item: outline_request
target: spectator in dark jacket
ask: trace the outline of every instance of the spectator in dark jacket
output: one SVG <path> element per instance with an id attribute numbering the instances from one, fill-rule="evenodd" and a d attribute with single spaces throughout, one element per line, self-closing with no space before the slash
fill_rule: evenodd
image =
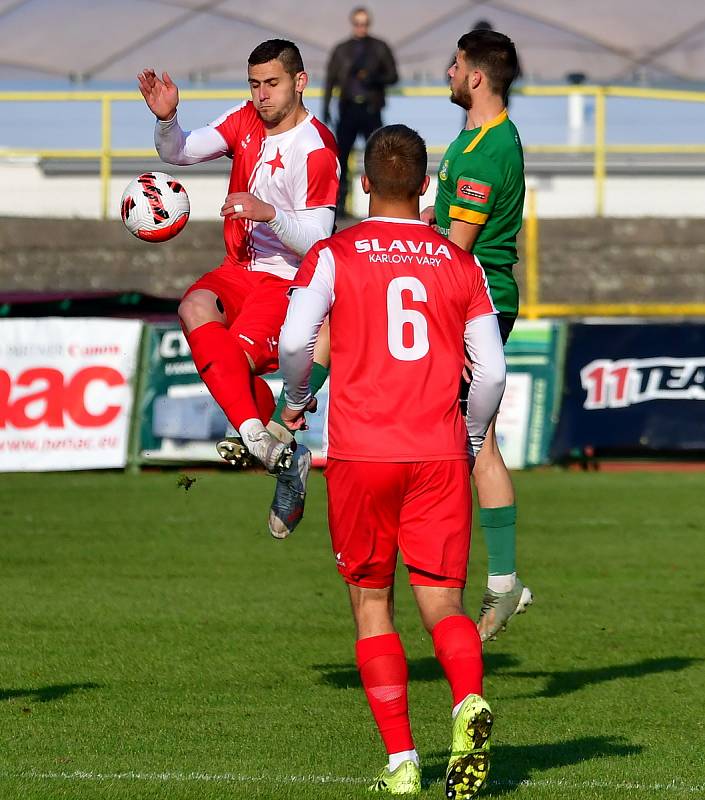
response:
<path id="1" fill-rule="evenodd" d="M 394 57 L 388 45 L 382 40 L 369 36 L 371 17 L 365 7 L 357 7 L 351 11 L 352 37 L 337 44 L 330 55 L 327 67 L 323 108 L 323 119 L 327 124 L 330 120 L 330 102 L 334 87 L 339 89 L 338 121 L 336 131 L 341 169 L 340 192 L 338 202 L 338 212 L 343 214 L 348 187 L 347 174 L 348 158 L 358 136 L 362 135 L 367 140 L 372 132 L 382 126 L 381 111 L 385 104 L 385 88 L 399 81 Z"/>

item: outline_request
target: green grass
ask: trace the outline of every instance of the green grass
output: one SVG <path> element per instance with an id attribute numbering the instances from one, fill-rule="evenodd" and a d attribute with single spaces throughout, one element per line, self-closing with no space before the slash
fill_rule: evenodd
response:
<path id="1" fill-rule="evenodd" d="M 263 530 L 273 482 L 263 475 L 202 472 L 189 493 L 177 488 L 175 473 L 0 476 L 2 555 L 0 559 L 0 799 L 101 798 L 364 798 L 364 784 L 386 761 L 354 669 L 353 631 L 344 587 L 336 573 L 326 534 L 324 479 L 314 474 L 305 523 L 291 540 L 276 542 Z M 702 624 L 705 590 L 702 502 L 705 474 L 589 474 L 552 471 L 516 475 L 520 509 L 520 574 L 536 593 L 535 606 L 486 651 L 486 693 L 496 713 L 491 779 L 482 796 L 522 799 L 695 798 L 705 796 L 705 653 Z M 443 798 L 442 778 L 449 736 L 450 695 L 402 580 L 398 600 L 398 624 L 409 655 L 411 719 L 424 766 L 427 797 Z M 483 588 L 484 542 L 476 535 L 467 604 L 475 612 Z"/>

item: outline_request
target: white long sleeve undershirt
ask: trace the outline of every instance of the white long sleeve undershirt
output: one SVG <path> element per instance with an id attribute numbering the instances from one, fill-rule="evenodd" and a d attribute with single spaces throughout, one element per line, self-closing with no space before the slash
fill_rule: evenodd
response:
<path id="1" fill-rule="evenodd" d="M 210 126 L 205 126 L 192 131 L 185 131 L 180 127 L 177 113 L 170 120 L 166 121 L 157 120 L 155 128 L 155 145 L 160 158 L 166 163 L 182 166 L 190 165 L 218 158 L 227 154 L 228 146 L 222 135 L 214 128 Z"/>
<path id="2" fill-rule="evenodd" d="M 303 257 L 310 248 L 317 242 L 331 235 L 334 226 L 335 210 L 328 207 L 318 207 L 288 212 L 275 207 L 275 218 L 267 223 L 282 243 L 299 255 Z"/>
<path id="3" fill-rule="evenodd" d="M 223 136 L 213 127 L 207 126 L 191 131 L 184 131 L 179 125 L 176 113 L 173 118 L 167 121 L 157 120 L 155 128 L 155 145 L 160 158 L 166 163 L 182 166 L 190 165 L 218 158 L 227 154 L 228 148 Z M 267 223 L 280 241 L 287 247 L 301 257 L 318 241 L 329 236 L 333 229 L 335 213 L 334 209 L 327 207 L 319 207 L 287 211 L 275 207 L 275 217 Z"/>
<path id="4" fill-rule="evenodd" d="M 468 432 L 468 452 L 472 457 L 476 457 L 484 441 L 488 427 L 499 407 L 505 387 L 506 375 L 506 365 L 501 338 L 496 316 L 492 314 L 474 318 L 466 323 L 464 336 L 466 348 L 473 365 L 471 382 L 468 395 L 466 423 Z"/>
<path id="5" fill-rule="evenodd" d="M 284 391 L 287 404 L 291 409 L 303 410 L 311 396 L 309 380 L 313 362 L 314 348 L 320 328 L 331 307 L 333 297 L 309 287 L 300 287 L 293 290 L 284 324 L 281 330 L 279 340 L 279 361 L 284 380 Z"/>

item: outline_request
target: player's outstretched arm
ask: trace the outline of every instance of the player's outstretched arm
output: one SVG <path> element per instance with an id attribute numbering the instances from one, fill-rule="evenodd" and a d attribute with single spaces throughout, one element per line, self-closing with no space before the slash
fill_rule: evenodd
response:
<path id="1" fill-rule="evenodd" d="M 159 120 L 166 121 L 174 117 L 179 100 L 178 88 L 166 71 L 162 73 L 162 79 L 158 77 L 153 69 L 146 67 L 137 77 L 140 91 L 148 106 Z"/>
<path id="2" fill-rule="evenodd" d="M 177 165 L 188 165 L 218 158 L 227 152 L 227 145 L 221 134 L 214 128 L 209 126 L 193 131 L 183 131 L 179 126 L 176 114 L 179 98 L 178 88 L 166 71 L 162 75 L 161 80 L 151 68 L 142 71 L 138 76 L 139 89 L 148 106 L 157 118 L 155 133 L 155 145 L 160 157 L 164 162 Z"/>

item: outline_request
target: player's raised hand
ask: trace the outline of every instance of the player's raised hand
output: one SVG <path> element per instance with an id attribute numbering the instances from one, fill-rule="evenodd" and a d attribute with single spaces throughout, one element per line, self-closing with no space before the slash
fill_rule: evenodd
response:
<path id="1" fill-rule="evenodd" d="M 221 209 L 221 216 L 234 220 L 239 219 L 246 219 L 261 222 L 270 222 L 276 216 L 276 209 L 270 204 L 265 202 L 251 193 L 243 192 L 228 194 Z"/>
<path id="2" fill-rule="evenodd" d="M 178 86 L 173 82 L 167 72 L 163 72 L 161 80 L 152 68 L 147 68 L 137 75 L 140 91 L 150 109 L 159 120 L 166 121 L 174 117 L 179 100 Z"/>

